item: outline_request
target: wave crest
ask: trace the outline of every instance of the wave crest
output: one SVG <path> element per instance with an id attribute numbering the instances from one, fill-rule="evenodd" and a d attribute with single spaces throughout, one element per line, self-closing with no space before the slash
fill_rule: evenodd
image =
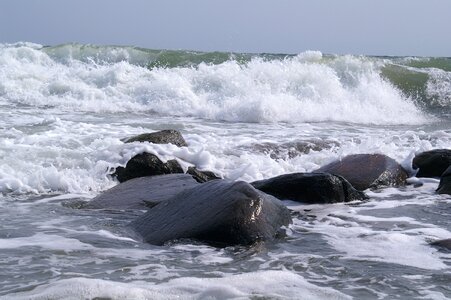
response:
<path id="1" fill-rule="evenodd" d="M 382 61 L 372 58 L 348 56 L 324 56 L 320 52 L 308 51 L 295 56 L 242 55 L 238 57 L 228 54 L 203 53 L 204 57 L 211 56 L 206 61 L 184 66 L 169 67 L 147 66 L 158 57 L 155 51 L 130 47 L 106 47 L 83 45 L 66 45 L 50 48 L 31 47 L 24 45 L 4 46 L 0 48 L 0 65 L 9 72 L 0 73 L 0 95 L 6 103 L 40 107 L 55 107 L 66 110 L 101 112 L 153 112 L 161 115 L 194 117 L 233 122 L 315 122 L 332 121 L 371 124 L 413 124 L 426 122 L 427 116 L 399 89 L 381 75 L 380 66 Z M 187 56 L 188 61 L 200 53 L 177 51 L 175 56 Z"/>

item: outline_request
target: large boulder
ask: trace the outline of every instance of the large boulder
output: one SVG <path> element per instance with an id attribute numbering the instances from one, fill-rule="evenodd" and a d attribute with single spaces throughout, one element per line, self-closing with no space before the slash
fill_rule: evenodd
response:
<path id="1" fill-rule="evenodd" d="M 136 232 L 146 242 L 157 245 L 161 245 L 169 241 L 187 238 L 201 241 L 218 246 L 240 245 L 249 245 L 261 240 L 270 240 L 276 237 L 282 227 L 291 223 L 291 217 L 289 211 L 278 199 L 254 189 L 250 184 L 241 181 L 231 182 L 224 180 L 213 180 L 183 191 L 179 193 L 172 198 L 157 205 L 149 210 L 130 224 L 130 228 Z"/>
<path id="2" fill-rule="evenodd" d="M 442 194 L 447 194 L 451 195 L 451 164 L 445 171 L 442 175 L 440 181 L 439 185 L 437 189 L 437 193 Z"/>
<path id="3" fill-rule="evenodd" d="M 356 154 L 347 156 L 337 161 L 333 162 L 318 169 L 314 172 L 326 172 L 344 177 L 356 189 L 361 191 L 370 188 L 377 188 L 387 186 L 400 186 L 405 185 L 408 175 L 402 166 L 393 159 L 385 155 L 379 154 Z"/>
<path id="4" fill-rule="evenodd" d="M 179 163 L 175 160 L 168 160 L 165 164 L 155 155 L 150 153 L 144 152 L 146 153 L 139 154 L 131 158 L 127 163 L 125 167 L 117 167 L 113 175 L 117 178 L 119 182 L 124 182 L 133 178 L 158 175 L 180 173 L 184 173 L 182 168 Z"/>
<path id="5" fill-rule="evenodd" d="M 167 144 L 171 143 L 180 147 L 187 146 L 187 144 L 180 132 L 176 130 L 163 130 L 157 132 L 141 134 L 127 139 L 125 141 L 126 143 L 137 142 L 150 142 L 156 144 Z"/>
<path id="6" fill-rule="evenodd" d="M 266 193 L 274 196 L 282 200 L 286 199 L 309 203 L 326 203 L 347 202 L 355 200 L 364 200 L 368 198 L 364 193 L 356 190 L 342 177 L 326 173 L 295 173 L 278 176 L 269 179 L 252 182 L 252 186 Z"/>
<path id="7" fill-rule="evenodd" d="M 135 178 L 117 185 L 94 198 L 84 206 L 84 208 L 125 210 L 130 209 L 147 209 L 161 202 L 169 199 L 180 192 L 184 190 L 198 185 L 197 181 L 190 175 L 182 174 L 169 174 L 156 176 Z"/>
<path id="8" fill-rule="evenodd" d="M 436 149 L 429 151 L 423 152 L 415 156 L 413 160 L 412 165 L 413 169 L 419 169 L 415 177 L 429 177 L 433 178 L 436 177 L 440 177 L 443 173 L 451 164 L 451 149 Z"/>

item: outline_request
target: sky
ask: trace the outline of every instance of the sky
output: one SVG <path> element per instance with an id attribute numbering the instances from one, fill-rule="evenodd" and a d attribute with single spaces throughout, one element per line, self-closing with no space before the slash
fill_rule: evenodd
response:
<path id="1" fill-rule="evenodd" d="M 127 45 L 158 49 L 181 49 L 207 51 L 286 53 L 298 53 L 308 50 L 316 50 L 329 54 L 351 54 L 409 56 L 451 56 L 451 0 L 272 0 L 157 0 L 0 0 L 0 43 L 11 43 L 24 41 L 47 45 L 54 45 L 72 42 L 106 45 Z"/>

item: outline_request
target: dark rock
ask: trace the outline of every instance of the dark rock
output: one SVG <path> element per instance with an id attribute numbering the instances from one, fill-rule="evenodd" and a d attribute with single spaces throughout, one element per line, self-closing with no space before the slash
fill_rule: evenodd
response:
<path id="1" fill-rule="evenodd" d="M 368 198 L 364 193 L 356 190 L 342 177 L 326 173 L 295 173 L 278 176 L 273 178 L 250 183 L 256 188 L 266 193 L 274 196 L 282 200 L 286 199 L 309 203 L 326 203 L 347 202 L 355 200 L 364 200 Z"/>
<path id="2" fill-rule="evenodd" d="M 123 167 L 118 167 L 112 176 L 116 176 L 119 182 L 123 182 L 129 180 L 133 178 L 158 175 L 178 173 L 184 173 L 179 163 L 175 160 L 169 160 L 164 164 L 156 155 L 148 153 L 143 153 L 135 156 L 128 161 L 125 168 Z"/>
<path id="3" fill-rule="evenodd" d="M 116 177 L 121 182 L 129 180 L 133 178 L 166 174 L 183 173 L 182 168 L 176 160 L 170 160 L 165 163 L 162 162 L 156 155 L 148 153 L 143 153 L 133 157 L 127 162 L 126 167 L 118 167 L 112 175 Z M 149 142 L 157 144 L 162 144 L 171 143 L 180 147 L 187 146 L 186 142 L 180 132 L 173 130 L 164 130 L 156 132 L 143 134 L 130 138 L 125 141 L 127 143 L 139 141 L 140 142 Z"/>
<path id="4" fill-rule="evenodd" d="M 194 167 L 189 167 L 186 173 L 191 175 L 197 182 L 202 183 L 212 180 L 217 179 L 221 179 L 221 178 L 217 176 L 217 175 L 210 171 L 201 171 L 197 169 Z"/>
<path id="5" fill-rule="evenodd" d="M 171 174 L 165 175 L 135 178 L 123 183 L 119 184 L 96 197 L 95 197 L 82 208 L 107 209 L 116 209 L 120 210 L 133 209 L 146 209 L 170 198 L 184 190 L 199 185 L 192 176 L 184 174 Z"/>
<path id="6" fill-rule="evenodd" d="M 415 177 L 440 177 L 443 173 L 451 164 L 451 149 L 437 149 L 434 150 L 423 152 L 415 156 L 413 160 L 412 165 L 413 169 L 419 169 Z"/>
<path id="7" fill-rule="evenodd" d="M 370 188 L 377 188 L 385 186 L 405 186 L 408 175 L 404 168 L 393 159 L 385 155 L 379 154 L 356 154 L 347 156 L 340 160 L 333 162 L 318 169 L 314 172 L 325 172 L 342 176 L 358 190 L 364 190 Z"/>
<path id="8" fill-rule="evenodd" d="M 440 181 L 439 185 L 437 189 L 437 193 L 442 194 L 447 194 L 451 195 L 451 164 L 445 171 L 442 175 Z"/>
<path id="9" fill-rule="evenodd" d="M 176 145 L 180 147 L 187 146 L 187 144 L 180 132 L 176 130 L 164 130 L 156 132 L 142 134 L 126 139 L 125 141 L 126 143 L 137 142 L 135 141 L 142 142 L 150 142 L 156 144 L 166 144 L 170 143 Z"/>
<path id="10" fill-rule="evenodd" d="M 278 199 L 254 189 L 250 184 L 243 182 L 232 182 L 224 180 L 214 180 L 199 185 L 193 188 L 183 191 L 172 198 L 155 206 L 130 224 L 130 228 L 140 235 L 144 241 L 151 244 L 160 245 L 172 240 L 188 238 L 206 242 L 217 246 L 242 245 L 248 245 L 263 240 L 270 240 L 276 237 L 282 226 L 292 223 L 289 211 Z"/>
<path id="11" fill-rule="evenodd" d="M 451 251 L 451 238 L 447 239 L 440 240 L 430 243 L 431 245 L 436 246 L 447 249 Z"/>
<path id="12" fill-rule="evenodd" d="M 324 149 L 329 149 L 335 146 L 338 146 L 338 143 L 334 141 L 316 140 L 307 140 L 305 141 L 301 141 L 289 142 L 280 144 L 268 142 L 259 144 L 253 144 L 250 148 L 255 151 L 269 155 L 272 159 L 280 159 L 293 158 L 299 156 L 303 154 L 307 154 L 311 151 L 320 151 Z"/>

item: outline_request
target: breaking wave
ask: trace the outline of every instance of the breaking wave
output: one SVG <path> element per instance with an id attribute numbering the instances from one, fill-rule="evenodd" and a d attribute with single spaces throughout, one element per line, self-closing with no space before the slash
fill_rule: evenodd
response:
<path id="1" fill-rule="evenodd" d="M 451 59 L 380 58 L 359 56 L 333 56 L 311 51 L 295 55 L 241 54 L 215 52 L 209 53 L 182 51 L 151 50 L 133 47 L 69 44 L 52 47 L 26 43 L 0 45 L 0 104 L 85 112 L 136 112 L 169 116 L 186 116 L 220 121 L 269 123 L 276 122 L 296 123 L 333 121 L 366 124 L 415 124 L 427 122 L 431 111 L 448 111 L 451 106 Z"/>

